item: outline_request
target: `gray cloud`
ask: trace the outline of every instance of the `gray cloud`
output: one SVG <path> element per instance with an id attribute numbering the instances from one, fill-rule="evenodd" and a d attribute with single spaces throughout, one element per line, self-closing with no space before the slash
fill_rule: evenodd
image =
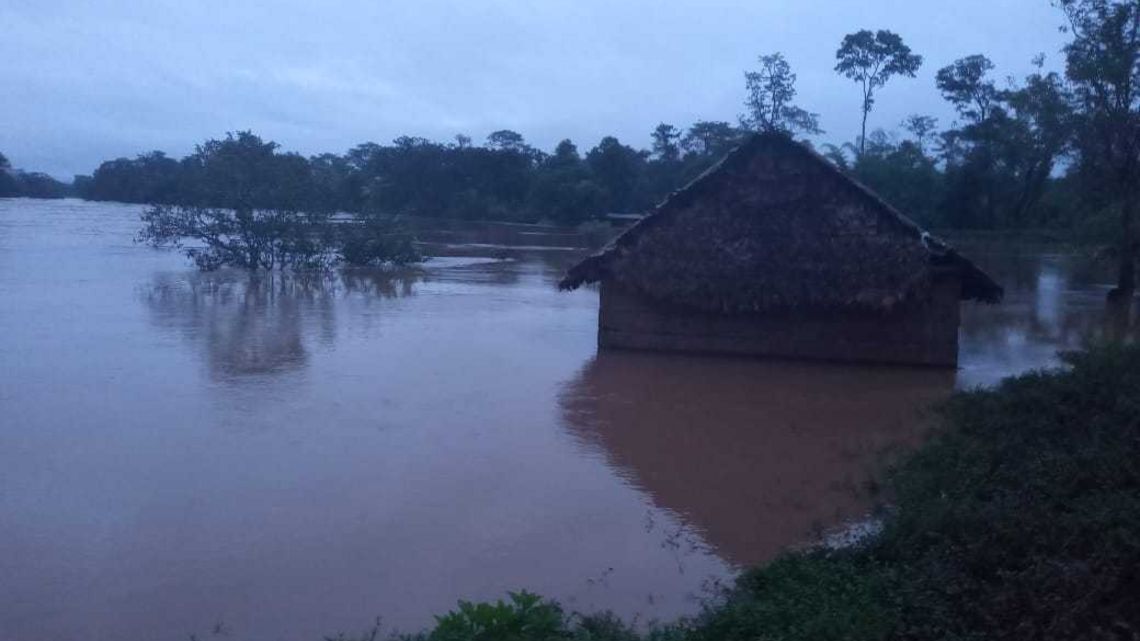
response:
<path id="1" fill-rule="evenodd" d="M 833 73 L 834 52 L 843 35 L 859 28 L 888 28 L 899 32 L 928 61 L 917 79 L 895 80 L 881 95 L 871 125 L 891 129 L 909 112 L 936 114 L 947 124 L 954 118 L 933 87 L 934 71 L 958 57 L 983 51 L 995 61 L 1000 75 L 1024 76 L 1034 54 L 1047 53 L 1051 67 L 1060 66 L 1059 16 L 1046 0 L 866 0 L 527 0 L 352 0 L 332 1 L 6 0 L 0 7 L 0 148 L 18 166 L 63 176 L 89 172 L 102 160 L 158 149 L 181 156 L 203 139 L 246 127 L 302 153 L 339 152 L 363 141 L 386 142 L 403 133 L 445 140 L 463 132 L 480 140 L 493 129 L 512 127 L 546 150 L 566 136 L 585 148 L 610 133 L 634 145 L 647 145 L 649 131 L 661 120 L 683 126 L 697 119 L 734 120 L 741 110 L 744 72 L 761 52 L 783 51 L 798 72 L 801 105 L 821 114 L 827 140 L 852 140 L 857 132 L 859 96 L 854 85 Z"/>

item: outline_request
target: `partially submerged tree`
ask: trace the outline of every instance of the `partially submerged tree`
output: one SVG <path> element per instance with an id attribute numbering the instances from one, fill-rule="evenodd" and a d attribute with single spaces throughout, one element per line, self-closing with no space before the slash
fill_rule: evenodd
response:
<path id="1" fill-rule="evenodd" d="M 741 119 L 743 124 L 751 129 L 761 131 L 776 131 L 793 135 L 798 132 L 809 135 L 823 133 L 819 126 L 818 115 L 807 111 L 794 104 L 797 77 L 781 52 L 759 57 L 760 66 L 758 70 L 744 73 L 748 94 L 745 105 L 748 110 Z"/>
<path id="2" fill-rule="evenodd" d="M 846 36 L 836 54 L 837 61 L 836 71 L 862 85 L 862 124 L 859 142 L 859 155 L 864 154 L 866 146 L 867 121 L 874 104 L 876 90 L 884 86 L 892 76 L 901 76 L 913 77 L 922 64 L 922 56 L 914 54 L 899 35 L 887 30 L 872 31 L 862 30 Z"/>
<path id="3" fill-rule="evenodd" d="M 416 259 L 409 241 L 397 241 L 398 232 L 379 218 L 356 224 L 333 225 L 331 211 L 314 202 L 310 164 L 298 155 L 277 153 L 277 146 L 247 131 L 203 143 L 185 162 L 193 184 L 176 203 L 153 204 L 142 213 L 143 227 L 136 239 L 154 246 L 180 248 L 200 269 L 211 270 L 226 266 L 256 270 L 326 268 L 339 261 L 368 265 L 383 262 L 408 262 Z"/>

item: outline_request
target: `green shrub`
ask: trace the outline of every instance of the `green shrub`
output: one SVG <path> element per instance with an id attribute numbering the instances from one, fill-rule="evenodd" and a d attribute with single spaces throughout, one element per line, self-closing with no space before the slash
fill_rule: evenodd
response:
<path id="1" fill-rule="evenodd" d="M 853 554 L 818 552 L 785 556 L 764 567 L 751 570 L 742 575 L 724 604 L 710 609 L 694 625 L 689 637 L 695 641 L 764 639 L 774 641 L 792 640 L 825 641 L 886 639 L 893 625 L 892 613 L 885 608 L 888 582 L 884 571 Z"/>

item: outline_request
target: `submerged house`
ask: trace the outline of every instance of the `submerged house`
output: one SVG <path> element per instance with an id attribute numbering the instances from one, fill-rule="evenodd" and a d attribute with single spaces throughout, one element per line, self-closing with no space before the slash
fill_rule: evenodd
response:
<path id="1" fill-rule="evenodd" d="M 972 263 L 921 228 L 812 150 L 781 134 L 756 134 L 702 176 L 675 194 L 599 252 L 571 268 L 559 287 L 572 290 L 586 283 L 600 283 L 599 343 L 601 347 L 752 355 L 823 360 L 954 366 L 957 358 L 960 301 L 999 302 L 1004 290 Z"/>

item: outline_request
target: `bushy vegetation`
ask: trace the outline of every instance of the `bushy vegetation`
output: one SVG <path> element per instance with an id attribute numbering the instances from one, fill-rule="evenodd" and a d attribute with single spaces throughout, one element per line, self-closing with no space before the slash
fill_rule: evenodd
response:
<path id="1" fill-rule="evenodd" d="M 637 150 L 608 135 L 583 155 L 571 141 L 565 139 L 549 154 L 532 147 L 516 132 L 505 130 L 492 133 L 483 146 L 475 146 L 465 135 L 448 144 L 403 135 L 389 145 L 362 143 L 343 155 L 323 154 L 309 158 L 283 153 L 276 170 L 288 172 L 295 196 L 303 196 L 310 207 L 353 213 L 438 217 L 468 220 L 543 221 L 573 225 L 615 212 L 646 211 L 671 190 L 707 168 L 739 141 L 744 131 L 725 122 L 696 123 L 685 135 L 664 125 L 653 151 Z M 158 151 L 102 163 L 92 176 L 81 181 L 81 196 L 88 199 L 153 204 L 170 204 L 191 199 L 217 204 L 208 198 L 213 178 L 200 171 L 202 149 L 178 161 Z M 235 136 L 254 136 L 249 131 Z"/>
<path id="2" fill-rule="evenodd" d="M 1105 347 L 1069 356 L 1067 370 L 1032 373 L 1006 381 L 996 389 L 957 394 L 943 409 L 944 425 L 933 440 L 893 471 L 888 485 L 892 506 L 880 534 L 854 548 L 793 553 L 742 575 L 729 593 L 696 618 L 650 631 L 636 631 L 609 616 L 568 615 L 556 604 L 523 593 L 497 604 L 466 604 L 439 619 L 434 629 L 405 639 L 432 641 L 666 640 L 703 641 L 965 640 L 970 639 L 1135 639 L 1140 637 L 1140 394 L 1140 347 Z"/>
<path id="3" fill-rule="evenodd" d="M 203 271 L 228 266 L 249 269 L 326 269 L 339 263 L 355 266 L 404 264 L 421 260 L 410 235 L 393 219 L 376 215 L 336 219 L 334 211 L 314 197 L 306 160 L 294 154 L 280 154 L 275 143 L 265 142 L 247 131 L 223 139 L 207 141 L 185 160 L 188 181 L 170 204 L 153 204 L 142 213 L 143 226 L 136 239 L 153 246 L 179 248 Z"/>
<path id="4" fill-rule="evenodd" d="M 1035 373 L 1009 380 L 995 390 L 958 395 L 946 408 L 949 429 L 901 468 L 895 478 L 897 510 L 880 539 L 864 554 L 892 572 L 892 601 L 887 603 L 897 616 L 895 638 L 1035 638 L 1039 639 L 1136 638 L 1140 631 L 1140 455 L 1140 348 L 1102 348 L 1069 356 L 1070 372 Z"/>
<path id="5" fill-rule="evenodd" d="M 72 195 L 72 186 L 61 182 L 46 174 L 35 172 L 27 172 L 13 168 L 7 157 L 0 153 L 0 197 L 61 198 Z"/>

